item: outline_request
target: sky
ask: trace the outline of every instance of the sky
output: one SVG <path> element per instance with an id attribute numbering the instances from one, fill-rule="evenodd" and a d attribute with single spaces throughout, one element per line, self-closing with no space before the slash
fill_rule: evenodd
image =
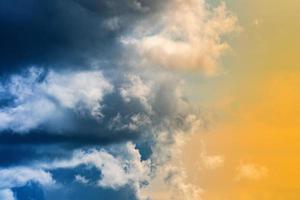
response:
<path id="1" fill-rule="evenodd" d="M 297 21 L 300 4 L 297 0 L 278 1 L 238 0 L 150 0 L 43 0 L 1 0 L 0 6 L 0 199 L 7 200 L 84 200 L 114 199 L 122 200 L 299 200 L 300 196 L 299 179 L 300 149 L 298 144 L 300 125 L 300 98 L 299 61 L 297 53 L 300 49 L 297 39 L 300 31 L 300 25 Z"/>
<path id="2" fill-rule="evenodd" d="M 299 155 L 299 137 L 300 123 L 299 110 L 300 106 L 299 101 L 300 95 L 299 84 L 299 60 L 297 54 L 300 48 L 297 38 L 300 30 L 300 25 L 294 20 L 299 16 L 298 10 L 300 5 L 298 1 L 252 1 L 228 1 L 227 4 L 238 17 L 243 30 L 231 44 L 233 53 L 222 60 L 226 70 L 224 74 L 212 79 L 199 82 L 198 91 L 204 91 L 207 98 L 195 97 L 197 101 L 215 110 L 216 120 L 205 133 L 193 136 L 183 156 L 190 181 L 203 189 L 202 198 L 210 200 L 254 200 L 258 199 L 269 200 L 296 200 L 300 197 L 298 180 L 300 176 L 298 168 L 300 162 Z M 199 162 L 195 162 L 194 156 L 199 148 L 199 141 L 203 142 L 202 147 L 205 153 L 198 156 Z M 197 89 L 196 85 L 191 89 L 191 93 Z"/>

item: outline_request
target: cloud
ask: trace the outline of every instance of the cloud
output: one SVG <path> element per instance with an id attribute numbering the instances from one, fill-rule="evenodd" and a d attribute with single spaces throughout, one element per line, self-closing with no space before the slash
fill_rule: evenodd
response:
<path id="1" fill-rule="evenodd" d="M 27 74 L 15 75 L 18 84 L 12 84 L 10 76 L 3 86 L 3 93 L 8 93 L 16 99 L 14 104 L 8 104 L 1 107 L 6 111 L 11 109 L 33 99 L 42 99 L 51 102 L 56 108 L 49 115 L 47 120 L 40 117 L 42 115 L 32 115 L 28 112 L 28 117 L 17 123 L 27 124 L 26 120 L 34 121 L 35 117 L 39 120 L 34 126 L 28 127 L 26 132 L 22 129 L 11 129 L 15 132 L 2 131 L 0 135 L 0 145 L 10 145 L 0 150 L 1 155 L 13 155 L 1 164 L 7 167 L 17 166 L 32 167 L 52 173 L 58 170 L 66 170 L 73 171 L 82 166 L 94 166 L 101 175 L 95 184 L 100 188 L 112 189 L 116 191 L 121 191 L 126 187 L 133 191 L 135 198 L 140 199 L 144 198 L 140 190 L 156 175 L 156 169 L 161 166 L 171 158 L 173 149 L 171 146 L 178 141 L 176 134 L 184 135 L 199 118 L 192 111 L 187 100 L 183 97 L 180 91 L 180 84 L 171 77 L 154 79 L 141 75 L 128 73 L 120 78 L 107 81 L 107 86 L 103 83 L 101 73 L 97 71 L 85 72 L 79 71 L 70 73 L 64 72 L 64 76 L 60 75 L 55 71 L 45 71 L 34 68 L 29 70 Z M 90 89 L 97 88 L 96 96 L 99 101 L 101 115 L 93 115 L 94 96 L 83 92 Z M 86 75 L 86 79 L 92 78 L 98 84 L 85 84 L 86 88 L 81 88 L 77 81 L 83 78 L 82 74 Z M 101 94 L 103 84 L 108 91 Z M 87 169 L 77 174 L 85 176 Z M 52 117 L 55 117 L 56 123 L 51 122 Z M 62 117 L 57 119 L 58 110 Z M 44 112 L 45 108 L 37 111 Z M 10 124 L 3 124 L 10 128 Z M 36 107 L 30 111 L 35 112 Z M 131 142 L 123 146 L 127 141 Z M 70 181 L 74 181 L 74 175 Z M 20 117 L 18 112 L 16 118 Z"/>
<path id="2" fill-rule="evenodd" d="M 194 116 L 190 116 L 187 120 L 190 124 L 191 128 L 187 131 L 182 132 L 182 131 L 173 132 L 171 136 L 164 132 L 160 133 L 157 139 L 157 145 L 153 148 L 152 160 L 155 166 L 159 166 L 155 179 L 158 180 L 162 179 L 163 182 L 160 184 L 165 184 L 168 189 L 168 195 L 167 195 L 169 199 L 179 200 L 184 199 L 188 200 L 201 199 L 201 195 L 203 192 L 202 188 L 194 184 L 189 181 L 186 173 L 186 169 L 182 162 L 183 150 L 189 139 L 191 135 L 197 133 L 201 127 L 201 119 Z"/>
<path id="3" fill-rule="evenodd" d="M 225 160 L 223 156 L 217 155 L 209 156 L 205 155 L 202 155 L 201 157 L 203 164 L 206 169 L 215 169 L 220 167 L 224 165 L 224 160 Z"/>
<path id="4" fill-rule="evenodd" d="M 85 177 L 80 175 L 76 175 L 75 177 L 75 181 L 82 184 L 88 184 L 89 182 L 89 180 Z"/>
<path id="5" fill-rule="evenodd" d="M 175 200 L 179 200 L 184 199 L 188 200 L 201 199 L 200 196 L 202 192 L 203 192 L 201 188 L 188 182 L 187 183 L 185 171 L 183 168 L 174 167 L 170 166 L 172 168 L 168 169 L 168 173 L 165 179 L 165 180 L 168 185 L 168 186 L 172 188 L 172 194 L 171 198 Z"/>
<path id="6" fill-rule="evenodd" d="M 208 6 L 206 2 L 202 0 L 191 0 L 187 1 L 177 0 L 169 1 L 163 13 L 163 17 L 158 16 L 144 20 L 139 24 L 133 32 L 126 37 L 123 37 L 121 41 L 125 47 L 129 48 L 139 55 L 144 64 L 160 66 L 167 68 L 188 69 L 200 69 L 206 73 L 211 74 L 217 72 L 217 62 L 224 50 L 228 49 L 229 45 L 221 39 L 223 36 L 238 30 L 237 22 L 237 18 L 228 11 L 224 3 L 217 7 L 212 9 Z"/>
<path id="7" fill-rule="evenodd" d="M 53 178 L 51 171 L 62 169 L 67 169 L 72 170 L 77 167 L 84 165 L 89 167 L 94 166 L 101 174 L 96 186 L 103 188 L 109 188 L 117 190 L 128 185 L 132 187 L 136 193 L 137 196 L 140 195 L 139 189 L 150 180 L 150 161 L 142 161 L 140 154 L 133 143 L 129 143 L 115 148 L 110 152 L 104 149 L 90 149 L 86 151 L 76 151 L 70 159 L 61 159 L 50 162 L 41 162 L 31 163 L 30 167 L 15 167 L 0 169 L 0 189 L 3 193 L 8 195 L 7 191 L 13 188 L 21 187 L 30 182 L 35 182 L 45 186 L 49 186 L 54 185 L 56 181 Z M 80 175 L 75 175 L 75 181 L 84 184 L 90 183 L 88 179 Z"/>
<path id="8" fill-rule="evenodd" d="M 111 84 L 104 78 L 101 72 L 97 71 L 88 71 L 78 72 L 66 74 L 58 74 L 52 71 L 47 75 L 45 82 L 41 86 L 42 90 L 49 96 L 55 98 L 59 104 L 63 107 L 71 109 L 78 109 L 78 112 L 87 110 L 92 116 L 96 118 L 101 117 L 101 101 L 103 97 L 106 93 L 111 92 L 113 88 Z"/>
<path id="9" fill-rule="evenodd" d="M 155 140 L 155 135 L 164 129 L 174 130 L 188 129 L 190 125 L 186 120 L 189 116 L 193 115 L 188 101 L 184 99 L 180 91 L 180 84 L 176 83 L 173 77 L 152 79 L 153 77 L 140 76 L 132 72 L 125 75 L 120 75 L 107 81 L 101 70 L 66 72 L 47 71 L 39 68 L 31 68 L 23 74 L 10 76 L 2 85 L 1 100 L 5 101 L 9 97 L 8 103 L 3 105 L 0 109 L 0 127 L 2 131 L 0 135 L 2 144 L 42 144 L 71 143 L 79 145 L 107 144 L 111 142 L 121 142 L 125 140 L 133 140 L 139 137 Z M 13 135 L 9 132 L 19 133 Z"/>
<path id="10" fill-rule="evenodd" d="M 103 97 L 106 93 L 111 92 L 113 88 L 107 80 L 103 76 L 101 72 L 97 71 L 86 71 L 65 73 L 59 74 L 53 71 L 45 72 L 41 69 L 35 68 L 30 68 L 25 76 L 19 75 L 14 75 L 1 87 L 6 89 L 1 96 L 3 98 L 10 95 L 13 100 L 13 104 L 0 109 L 0 130 L 11 130 L 15 132 L 27 132 L 40 126 L 46 123 L 54 123 L 57 127 L 64 125 L 59 121 L 64 119 L 67 117 L 65 113 L 68 109 L 80 115 L 89 115 L 95 118 L 101 117 L 101 102 Z"/>
<path id="11" fill-rule="evenodd" d="M 269 172 L 268 168 L 264 166 L 256 165 L 258 164 L 248 163 L 242 163 L 237 167 L 236 171 L 237 170 L 236 180 L 239 181 L 244 179 L 249 180 L 259 180 L 263 178 L 267 177 L 267 176 Z"/>
<path id="12" fill-rule="evenodd" d="M 202 167 L 209 170 L 213 170 L 223 166 L 225 161 L 225 160 L 224 156 L 220 155 L 208 155 L 206 148 L 205 142 L 201 141 L 202 148 L 200 156 L 199 165 L 199 169 L 202 169 Z"/>
<path id="13" fill-rule="evenodd" d="M 101 65 L 101 68 L 110 68 L 124 62 L 124 46 L 127 53 L 130 48 L 140 56 L 139 59 L 125 56 L 125 61 L 137 62 L 141 65 L 149 64 L 162 66 L 166 68 L 193 69 L 200 69 L 208 73 L 215 73 L 218 60 L 222 54 L 229 46 L 222 37 L 239 29 L 237 25 L 237 18 L 228 11 L 224 3 L 212 9 L 205 0 L 171 0 L 163 1 L 127 0 L 123 1 L 117 0 L 108 1 L 88 0 L 66 0 L 62 1 L 56 0 L 46 0 L 42 2 L 37 0 L 31 0 L 26 5 L 16 0 L 6 0 L 1 2 L 0 17 L 1 15 L 0 26 L 1 30 L 0 37 L 1 46 L 0 51 L 0 71 L 4 72 L 23 68 L 31 65 L 35 65 L 59 69 L 90 69 Z M 122 64 L 121 68 L 127 67 Z M 145 62 L 137 61 L 140 59 Z"/>
<path id="14" fill-rule="evenodd" d="M 158 11 L 163 2 L 156 0 L 152 1 L 138 0 L 114 0 L 108 1 L 100 0 L 47 0 L 43 1 L 35 0 L 31 0 L 26 4 L 17 0 L 5 0 L 0 2 L 0 29 L 3 30 L 0 34 L 0 43 L 2 44 L 0 48 L 0 72 L 13 71 L 24 68 L 30 65 L 35 65 L 59 69 L 90 69 L 94 63 L 100 63 L 108 67 L 115 62 L 120 54 L 119 44 L 117 38 L 125 32 L 133 27 L 136 21 Z"/>
<path id="15" fill-rule="evenodd" d="M 148 111 L 152 111 L 149 109 L 151 109 L 148 101 L 150 96 L 151 90 L 151 84 L 145 84 L 142 79 L 138 76 L 134 75 L 129 75 L 128 78 L 128 83 L 125 83 L 121 86 L 120 91 L 121 96 L 123 97 L 126 102 L 130 102 L 132 98 L 135 98 L 139 100 L 145 107 Z"/>
<path id="16" fill-rule="evenodd" d="M 142 199 L 141 191 L 155 176 L 158 168 L 165 168 L 165 179 L 179 198 L 194 199 L 198 197 L 200 189 L 186 181 L 184 170 L 181 166 L 175 167 L 173 161 L 181 152 L 186 136 L 204 123 L 199 114 L 183 94 L 181 85 L 183 81 L 172 69 L 199 69 L 207 73 L 215 73 L 218 60 L 223 52 L 228 46 L 222 37 L 236 30 L 236 19 L 223 4 L 215 8 L 211 8 L 203 1 L 161 0 L 128 0 L 124 1 L 72 0 L 30 0 L 25 4 L 18 0 L 5 1 L 0 2 L 0 54 L 0 156 L 4 159 L 0 159 L 0 187 L 0 195 L 5 195 L 7 199 L 15 198 L 11 188 L 26 187 L 26 183 L 35 182 L 43 186 L 56 182 L 59 186 L 78 189 L 71 194 L 62 189 L 56 194 L 47 190 L 45 196 L 50 195 L 49 199 L 69 199 L 80 191 L 85 191 L 76 187 L 83 187 L 88 191 L 89 186 L 95 184 L 87 174 L 95 168 L 96 186 L 107 192 L 111 190 L 122 195 L 116 196 L 108 192 L 107 199 Z M 221 162 L 219 157 L 205 157 L 207 166 L 214 166 Z M 71 179 L 68 183 L 68 172 L 58 178 L 57 174 L 65 172 L 70 171 Z M 90 184 L 74 184 L 74 176 L 77 181 Z M 86 194 L 88 199 L 93 199 L 92 195 Z"/>
<path id="17" fill-rule="evenodd" d="M 13 167 L 15 168 L 0 169 L 0 188 L 3 189 L 21 186 L 25 185 L 26 183 L 30 181 L 37 182 L 41 184 L 46 186 L 48 185 L 52 185 L 54 182 L 50 173 L 47 172 L 39 169 L 22 167 Z"/>
<path id="18" fill-rule="evenodd" d="M 28 183 L 30 182 L 34 182 L 42 185 L 46 187 L 52 186 L 55 182 L 52 177 L 51 173 L 45 171 L 41 169 L 36 168 L 24 167 L 12 167 L 14 168 L 10 168 L 0 169 L 0 197 L 1 199 L 10 200 L 14 200 L 16 199 L 12 189 L 24 186 Z"/>
<path id="19" fill-rule="evenodd" d="M 15 200 L 15 198 L 13 192 L 9 189 L 2 189 L 4 190 L 0 190 L 0 199 L 11 200 Z"/>
<path id="20" fill-rule="evenodd" d="M 150 179 L 150 160 L 143 161 L 139 152 L 136 148 L 134 144 L 130 143 L 125 144 L 125 145 L 117 147 L 118 150 L 114 149 L 113 151 L 118 153 L 115 156 L 107 151 L 103 149 L 98 150 L 94 149 L 91 149 L 87 151 L 79 151 L 75 152 L 71 158 L 67 159 L 57 160 L 51 163 L 36 163 L 35 165 L 36 167 L 44 170 L 65 169 L 70 169 L 75 168 L 82 165 L 93 166 L 97 168 L 101 172 L 101 176 L 97 183 L 99 187 L 107 188 L 118 189 L 127 185 L 128 184 L 134 188 L 138 196 L 139 191 L 143 184 L 147 183 Z M 82 176 L 76 175 L 75 180 L 85 184 L 89 181 Z"/>

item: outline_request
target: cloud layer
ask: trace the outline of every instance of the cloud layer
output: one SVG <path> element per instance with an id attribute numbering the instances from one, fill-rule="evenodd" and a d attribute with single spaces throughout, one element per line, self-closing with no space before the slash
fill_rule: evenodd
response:
<path id="1" fill-rule="evenodd" d="M 134 192 L 136 198 L 141 198 L 140 189 L 152 179 L 157 167 L 161 166 L 171 158 L 171 147 L 176 141 L 176 135 L 183 134 L 191 129 L 192 125 L 198 120 L 197 113 L 193 113 L 191 105 L 182 96 L 179 85 L 175 83 L 173 77 L 153 79 L 131 72 L 117 78 L 119 79 L 110 78 L 106 79 L 100 70 L 88 71 L 57 72 L 52 70 L 45 70 L 37 68 L 29 68 L 25 73 L 10 76 L 2 85 L 2 97 L 7 102 L 1 109 L 1 144 L 5 146 L 1 153 L 6 154 L 11 152 L 15 145 L 19 146 L 15 149 L 17 156 L 12 163 L 5 163 L 10 167 L 5 170 L 13 171 L 15 165 L 26 164 L 18 173 L 24 178 L 22 183 L 15 182 L 10 185 L 3 186 L 3 190 L 10 190 L 15 187 L 20 187 L 32 182 L 42 182 L 34 177 L 40 177 L 39 171 L 43 173 L 50 173 L 48 177 L 52 177 L 51 171 L 60 170 L 70 170 L 83 166 L 95 167 L 101 176 L 95 185 L 101 188 L 109 188 L 117 190 L 129 185 Z M 33 169 L 38 174 L 32 174 L 31 179 L 23 176 L 29 174 L 27 168 Z M 80 181 L 93 182 L 81 177 Z M 25 159 L 17 159 L 22 155 L 26 155 Z M 29 146 L 31 151 L 27 152 Z"/>
<path id="2" fill-rule="evenodd" d="M 204 0 L 170 0 L 164 1 L 128 0 L 124 1 L 116 0 L 109 1 L 103 0 L 48 0 L 44 1 L 32 0 L 25 3 L 19 0 L 0 1 L 0 73 L 0 157 L 0 197 L 9 200 L 32 198 L 37 200 L 86 198 L 92 200 L 101 197 L 109 199 L 144 199 L 141 190 L 151 182 L 160 168 L 166 169 L 163 175 L 167 184 L 180 194 L 177 198 L 194 199 L 201 193 L 199 189 L 186 182 L 184 169 L 172 165 L 172 159 L 178 154 L 187 134 L 192 132 L 203 123 L 200 114 L 186 98 L 181 86 L 184 81 L 174 70 L 196 69 L 210 75 L 217 71 L 217 63 L 223 51 L 229 47 L 223 37 L 237 30 L 237 20 L 227 9 L 224 3 L 212 9 Z M 217 157 L 210 158 L 203 154 L 208 166 L 220 162 Z"/>

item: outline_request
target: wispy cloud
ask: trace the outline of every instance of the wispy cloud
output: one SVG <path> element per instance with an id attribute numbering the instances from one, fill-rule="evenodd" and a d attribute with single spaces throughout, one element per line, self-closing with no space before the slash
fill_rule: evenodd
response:
<path id="1" fill-rule="evenodd" d="M 269 171 L 267 167 L 265 166 L 260 165 L 251 163 L 242 163 L 236 168 L 237 174 L 235 179 L 238 181 L 245 179 L 246 180 L 259 180 L 268 176 Z"/>
<path id="2" fill-rule="evenodd" d="M 89 182 L 89 180 L 85 177 L 81 175 L 76 175 L 74 179 L 74 181 L 75 181 L 82 184 L 88 184 Z"/>

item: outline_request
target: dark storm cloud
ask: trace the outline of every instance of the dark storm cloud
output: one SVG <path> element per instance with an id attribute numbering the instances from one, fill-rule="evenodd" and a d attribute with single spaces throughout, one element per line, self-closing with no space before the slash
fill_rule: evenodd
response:
<path id="1" fill-rule="evenodd" d="M 0 5 L 0 67 L 1 73 L 28 66 L 33 65 L 62 68 L 88 67 L 96 60 L 104 65 L 107 61 L 111 63 L 118 58 L 119 48 L 117 38 L 124 32 L 130 29 L 137 20 L 155 11 L 158 7 L 159 1 L 117 0 L 110 1 L 104 0 L 46 0 L 42 1 L 36 0 L 30 0 L 26 1 L 18 0 L 1 0 Z"/>
<path id="2" fill-rule="evenodd" d="M 44 147 L 40 145 L 23 145 L 19 144 L 17 145 L 0 145 L 0 157 L 1 155 L 0 163 L 0 167 L 10 167 L 22 165 L 29 165 L 34 161 L 40 160 L 41 161 L 48 161 L 53 158 L 58 159 L 66 158 L 70 157 L 71 151 L 58 145 L 48 145 Z"/>
<path id="3" fill-rule="evenodd" d="M 2 167 L 24 165 L 28 165 L 38 161 L 49 161 L 53 159 L 65 159 L 70 157 L 74 150 L 93 148 L 110 148 L 111 145 L 117 145 L 125 142 L 132 141 L 140 143 L 140 147 L 136 148 L 141 149 L 141 155 L 146 157 L 152 144 L 146 144 L 139 140 L 143 135 L 126 131 L 113 132 L 109 131 L 104 135 L 89 134 L 81 133 L 76 134 L 72 133 L 68 134 L 47 133 L 45 129 L 44 131 L 32 131 L 26 134 L 20 134 L 8 132 L 2 132 L 0 135 L 0 168 Z"/>
<path id="4" fill-rule="evenodd" d="M 49 133 L 41 132 L 30 131 L 30 133 L 26 134 L 0 133 L 0 145 L 42 145 L 61 144 L 65 144 L 66 146 L 75 147 L 89 145 L 106 145 L 114 143 L 124 142 L 125 141 L 134 140 L 138 138 L 138 134 L 130 132 L 125 131 L 121 131 L 112 133 L 102 134 L 84 134 L 83 133 L 75 134 L 74 133 L 70 134 L 66 133 L 62 134 Z"/>

